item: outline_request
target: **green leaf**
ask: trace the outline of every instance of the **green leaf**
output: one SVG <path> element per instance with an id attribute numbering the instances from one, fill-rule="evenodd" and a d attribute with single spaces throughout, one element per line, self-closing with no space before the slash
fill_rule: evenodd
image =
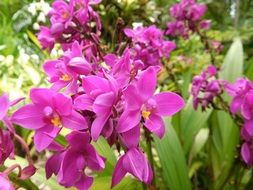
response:
<path id="1" fill-rule="evenodd" d="M 234 82 L 238 77 L 242 76 L 243 70 L 243 48 L 242 43 L 239 37 L 238 37 L 234 39 L 234 41 L 231 46 L 227 53 L 223 63 L 222 68 L 221 66 L 220 78 L 226 80 L 230 82 Z"/>
<path id="2" fill-rule="evenodd" d="M 212 111 L 212 109 L 207 109 L 207 110 L 203 112 L 200 108 L 196 110 L 194 110 L 192 103 L 192 97 L 190 97 L 187 102 L 186 106 L 185 107 L 182 111 L 180 115 L 180 139 L 183 145 L 183 146 L 185 153 L 188 153 L 189 152 L 195 137 L 201 128 L 205 127 L 206 125 L 206 123 Z"/>
<path id="3" fill-rule="evenodd" d="M 125 177 L 119 184 L 115 186 L 112 190 L 137 190 L 141 189 L 142 185 L 142 183 L 130 177 Z M 112 178 L 108 176 L 104 177 L 96 177 L 92 186 L 90 189 L 91 190 L 101 190 L 99 189 L 107 190 L 111 190 L 111 180 Z"/>
<path id="4" fill-rule="evenodd" d="M 108 175 L 111 176 L 112 173 L 117 160 L 116 161 L 116 157 L 113 151 L 105 139 L 106 138 L 100 137 L 97 142 L 92 142 L 92 144 L 100 155 L 106 158 L 106 169 L 100 174 L 104 175 Z"/>
<path id="5" fill-rule="evenodd" d="M 204 128 L 200 129 L 194 140 L 194 141 L 190 154 L 191 157 L 194 157 L 203 147 L 207 141 L 209 136 L 209 129 L 207 128 Z"/>
<path id="6" fill-rule="evenodd" d="M 221 111 L 216 111 L 212 119 L 212 133 L 211 156 L 211 160 L 213 169 L 214 179 L 214 189 L 219 189 L 224 188 L 224 184 L 226 179 L 230 172 L 230 168 L 232 167 L 234 161 L 236 150 L 236 146 L 239 141 L 239 128 L 228 113 Z M 221 69 L 220 76 L 221 78 L 230 82 L 234 82 L 237 78 L 243 76 L 243 50 L 242 43 L 240 38 L 235 38 L 233 43 L 230 48 L 226 56 L 223 64 Z M 229 102 L 231 98 L 224 94 L 223 98 Z"/>
<path id="7" fill-rule="evenodd" d="M 234 123 L 230 116 L 230 115 L 225 112 L 221 111 L 216 111 L 213 117 L 213 125 L 212 133 L 211 160 L 213 169 L 214 179 L 214 189 L 218 190 L 222 188 L 223 184 L 225 181 L 230 172 L 230 169 L 234 163 L 233 162 L 235 157 L 236 149 L 236 145 L 238 144 L 239 140 L 239 129 Z"/>
<path id="8" fill-rule="evenodd" d="M 166 132 L 165 136 L 161 139 L 155 137 L 155 143 L 157 150 L 158 155 L 161 163 L 161 167 L 163 171 L 162 174 L 167 186 L 169 189 L 178 190 L 187 190 L 191 189 L 191 184 L 188 175 L 188 167 L 187 169 L 186 161 L 183 150 L 177 135 L 174 129 L 171 125 L 170 119 L 166 119 Z"/>

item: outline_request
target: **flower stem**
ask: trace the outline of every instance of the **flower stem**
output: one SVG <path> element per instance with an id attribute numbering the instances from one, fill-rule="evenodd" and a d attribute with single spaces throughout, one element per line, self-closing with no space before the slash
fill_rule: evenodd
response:
<path id="1" fill-rule="evenodd" d="M 4 173 L 8 175 L 9 174 L 14 170 L 17 168 L 18 168 L 18 177 L 22 176 L 21 175 L 21 172 L 22 170 L 20 165 L 19 164 L 15 164 L 9 167 L 4 170 Z"/>
<path id="2" fill-rule="evenodd" d="M 154 159 L 152 151 L 152 140 L 151 133 L 147 130 L 145 128 L 145 134 L 147 145 L 147 153 L 149 162 L 150 162 L 153 173 L 153 177 L 152 184 L 154 186 L 156 185 L 155 172 L 154 163 Z"/>
<path id="3" fill-rule="evenodd" d="M 21 144 L 25 151 L 27 156 L 27 159 L 30 165 L 33 165 L 33 161 L 29 150 L 28 146 L 24 140 L 18 135 L 15 133 L 14 132 L 14 136 L 17 141 Z"/>

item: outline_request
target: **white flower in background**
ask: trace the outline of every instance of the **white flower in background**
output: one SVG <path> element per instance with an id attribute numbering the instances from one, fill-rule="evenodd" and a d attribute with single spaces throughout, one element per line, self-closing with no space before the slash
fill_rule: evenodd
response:
<path id="1" fill-rule="evenodd" d="M 39 30 L 40 29 L 40 25 L 36 22 L 34 23 L 33 24 L 33 29 L 35 30 Z"/>
<path id="2" fill-rule="evenodd" d="M 17 62 L 20 64 L 25 64 L 29 62 L 30 58 L 31 57 L 27 54 L 23 48 L 19 48 L 19 55 L 17 59 Z"/>
<path id="3" fill-rule="evenodd" d="M 35 16 L 37 12 L 36 9 L 36 3 L 32 2 L 34 3 L 30 3 L 27 10 L 29 11 L 27 12 L 29 12 L 33 15 L 31 16 Z"/>
<path id="4" fill-rule="evenodd" d="M 46 15 L 42 12 L 40 12 L 37 18 L 37 22 L 41 22 L 45 23 L 46 21 Z"/>
<path id="5" fill-rule="evenodd" d="M 48 3 L 43 0 L 38 1 L 40 2 L 33 2 L 29 4 L 27 10 L 33 15 L 31 16 L 37 17 L 36 19 L 38 23 L 40 22 L 45 23 L 46 21 L 46 16 L 49 12 L 51 8 L 49 3 Z M 38 29 L 37 25 L 35 25 L 32 27 L 36 30 Z"/>

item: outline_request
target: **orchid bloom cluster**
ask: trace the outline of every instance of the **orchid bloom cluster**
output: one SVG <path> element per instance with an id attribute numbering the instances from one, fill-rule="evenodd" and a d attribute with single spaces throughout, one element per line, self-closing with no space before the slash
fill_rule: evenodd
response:
<path id="1" fill-rule="evenodd" d="M 24 141 L 16 133 L 11 120 L 7 113 L 10 107 L 16 105 L 20 100 L 21 102 L 22 98 L 10 102 L 7 94 L 4 94 L 0 96 L 0 125 L 2 122 L 3 126 L 0 129 L 0 166 L 4 166 L 6 159 L 14 159 L 15 157 L 14 146 L 14 138 L 22 145 L 26 152 L 29 165 L 26 167 L 22 169 L 20 165 L 19 164 L 15 164 L 11 166 L 6 168 L 3 172 L 0 172 L 0 189 L 9 190 L 14 190 L 14 186 L 12 184 L 9 180 L 8 175 L 12 172 L 17 168 L 19 171 L 17 176 L 21 179 L 27 179 L 29 178 L 35 173 L 36 169 L 33 164 L 28 148 Z"/>
<path id="2" fill-rule="evenodd" d="M 229 95 L 233 98 L 231 103 L 230 106 L 230 111 L 234 114 L 238 113 L 239 112 L 242 117 L 244 121 L 244 122 L 241 129 L 241 135 L 243 142 L 243 143 L 241 147 L 241 155 L 244 162 L 249 166 L 253 166 L 253 111 L 252 113 L 253 107 L 253 83 L 249 80 L 246 78 L 240 78 L 233 84 L 229 84 L 228 82 L 225 86 L 225 89 Z"/>
<path id="3" fill-rule="evenodd" d="M 232 101 L 230 103 L 229 110 L 228 110 L 233 117 L 238 116 L 243 119 L 243 123 L 241 129 L 241 137 L 243 142 L 241 146 L 241 155 L 242 159 L 249 167 L 253 166 L 253 111 L 253 83 L 249 79 L 245 78 L 238 78 L 234 84 L 230 84 L 229 82 L 222 80 L 216 79 L 215 76 L 217 74 L 217 70 L 215 66 L 211 65 L 210 66 L 199 75 L 198 75 L 193 78 L 192 85 L 191 93 L 193 97 L 193 105 L 194 109 L 197 109 L 198 105 L 201 105 L 203 111 L 211 104 L 214 106 L 213 99 L 217 96 L 221 95 L 223 89 L 232 97 Z"/>
<path id="4" fill-rule="evenodd" d="M 190 32 L 196 32 L 201 29 L 202 29 L 206 30 L 210 28 L 210 20 L 203 20 L 202 18 L 206 11 L 206 5 L 196 3 L 195 0 L 182 0 L 181 2 L 173 5 L 170 9 L 170 16 L 175 20 L 168 23 L 167 24 L 167 29 L 165 34 L 175 37 L 177 36 L 181 36 L 184 38 L 188 38 Z"/>
<path id="5" fill-rule="evenodd" d="M 101 24 L 98 14 L 93 10 L 92 6 L 98 4 L 101 0 L 71 0 L 67 2 L 63 0 L 57 0 L 53 2 L 51 11 L 49 13 L 51 27 L 42 26 L 38 35 L 38 38 L 43 48 L 51 51 L 53 48 L 56 41 L 61 44 L 63 49 L 68 49 L 71 44 L 75 41 L 82 42 L 86 46 L 89 51 L 96 51 L 96 43 L 100 34 Z"/>
<path id="6" fill-rule="evenodd" d="M 127 37 L 129 37 L 132 41 L 132 52 L 135 60 L 140 60 L 144 63 L 146 68 L 149 66 L 162 64 L 161 63 L 160 59 L 161 57 L 168 58 L 170 54 L 170 53 L 176 46 L 174 42 L 164 40 L 163 37 L 163 31 L 159 29 L 154 25 L 147 27 L 138 27 L 137 29 L 133 30 L 128 28 L 124 30 L 125 33 Z"/>
<path id="7" fill-rule="evenodd" d="M 99 32 L 101 28 L 99 16 L 92 8 L 93 4 L 97 4 L 101 1 L 75 0 L 65 1 L 57 0 L 52 3 L 52 9 L 49 14 L 51 27 L 41 27 L 38 38 L 44 48 L 51 50 L 55 43 L 60 43 L 64 53 L 58 60 L 48 60 L 44 63 L 43 68 L 51 84 L 51 88 L 33 88 L 30 92 L 30 103 L 16 110 L 11 117 L 10 121 L 20 126 L 34 131 L 33 142 L 37 151 L 51 150 L 54 154 L 46 161 L 46 175 L 48 179 L 54 174 L 60 184 L 68 188 L 73 186 L 82 190 L 87 189 L 92 185 L 94 173 L 102 171 L 105 167 L 105 158 L 98 154 L 91 142 L 95 142 L 102 136 L 107 140 L 110 146 L 116 145 L 119 152 L 124 152 L 117 162 L 112 178 L 112 187 L 118 184 L 128 172 L 139 180 L 147 184 L 151 184 L 153 175 L 151 167 L 140 145 L 141 134 L 153 134 L 162 139 L 165 132 L 164 116 L 172 116 L 184 107 L 184 100 L 178 95 L 172 92 L 164 92 L 156 93 L 157 76 L 162 66 L 161 58 L 168 58 L 170 53 L 175 47 L 174 43 L 163 39 L 163 31 L 154 26 L 138 28 L 134 30 L 128 28 L 124 30 L 126 36 L 132 40 L 121 53 L 115 53 L 101 54 L 99 45 Z M 65 136 L 66 144 L 59 144 L 57 138 L 63 129 L 69 133 Z M 93 33 L 92 22 L 96 24 L 96 33 Z"/>
<path id="8" fill-rule="evenodd" d="M 217 73 L 217 68 L 213 65 L 209 65 L 207 69 L 203 71 L 202 72 L 201 74 L 194 77 L 192 81 L 192 84 L 191 93 L 193 97 L 193 105 L 194 109 L 197 109 L 198 105 L 200 105 L 202 109 L 203 110 L 204 110 L 213 102 L 214 98 L 222 92 L 221 87 L 221 82 L 215 78 L 215 77 Z"/>

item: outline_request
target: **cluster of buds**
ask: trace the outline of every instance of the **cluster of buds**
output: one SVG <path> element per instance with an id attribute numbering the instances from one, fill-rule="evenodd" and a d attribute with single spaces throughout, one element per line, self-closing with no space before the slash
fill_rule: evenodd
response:
<path id="1" fill-rule="evenodd" d="M 217 68 L 213 65 L 209 65 L 207 69 L 203 71 L 200 75 L 195 76 L 192 81 L 192 84 L 191 93 L 193 97 L 193 106 L 196 110 L 199 104 L 204 111 L 209 105 L 213 103 L 214 98 L 220 94 L 221 94 L 222 90 L 221 89 L 221 85 L 220 81 L 215 78 L 215 77 L 217 73 Z"/>
<path id="2" fill-rule="evenodd" d="M 253 83 L 249 80 L 245 78 L 240 78 L 233 84 L 229 84 L 228 82 L 225 86 L 225 89 L 229 95 L 233 98 L 231 103 L 230 106 L 230 110 L 233 114 L 240 113 L 244 121 L 241 130 L 241 135 L 243 142 L 242 146 L 241 147 L 241 156 L 244 162 L 249 166 L 253 166 L 253 111 L 252 113 L 253 107 Z"/>
<path id="3" fill-rule="evenodd" d="M 201 29 L 202 29 L 206 30 L 210 28 L 210 20 L 203 20 L 202 18 L 206 11 L 206 5 L 196 3 L 195 0 L 183 0 L 179 3 L 173 5 L 170 9 L 170 16 L 175 20 L 168 23 L 167 22 L 167 27 L 166 34 L 174 37 L 178 36 L 182 36 L 184 38 L 188 38 L 190 32 L 194 33 Z"/>
<path id="4" fill-rule="evenodd" d="M 163 31 L 157 28 L 157 27 L 153 25 L 146 28 L 144 27 L 139 27 L 134 30 L 128 28 L 124 30 L 125 33 L 127 37 L 129 37 L 132 41 L 132 51 L 134 59 L 139 60 L 140 60 L 144 63 L 146 68 L 149 66 L 156 65 L 160 65 L 161 63 L 160 58 L 163 57 L 168 58 L 170 54 L 170 53 L 176 46 L 174 42 L 168 41 L 163 39 Z"/>
<path id="5" fill-rule="evenodd" d="M 165 132 L 165 126 L 162 117 L 174 115 L 184 107 L 184 100 L 174 92 L 164 92 L 156 93 L 157 76 L 162 66 L 161 59 L 168 58 L 170 53 L 175 47 L 174 43 L 163 39 L 163 31 L 154 26 L 138 28 L 134 30 L 128 28 L 123 31 L 131 40 L 121 52 L 101 54 L 99 34 L 101 27 L 101 22 L 98 15 L 91 6 L 100 2 L 93 0 L 72 0 L 68 2 L 61 0 L 55 0 L 52 5 L 52 9 L 49 14 L 51 27 L 41 27 L 38 38 L 44 48 L 51 50 L 56 43 L 60 43 L 64 53 L 58 60 L 47 60 L 43 66 L 44 70 L 52 84 L 51 88 L 33 88 L 30 92 L 30 103 L 21 107 L 13 113 L 9 121 L 27 129 L 34 130 L 33 140 L 36 150 L 40 152 L 46 150 L 52 151 L 52 156 L 46 161 L 46 175 L 48 179 L 54 174 L 60 184 L 66 187 L 75 187 L 82 190 L 87 189 L 92 185 L 93 179 L 91 173 L 102 171 L 105 167 L 105 158 L 97 153 L 92 144 L 102 137 L 106 139 L 110 146 L 116 145 L 119 151 L 124 152 L 117 162 L 112 178 L 112 187 L 118 184 L 128 172 L 146 184 L 151 184 L 153 175 L 151 167 L 140 145 L 141 135 L 153 134 L 162 139 Z M 56 139 L 64 128 L 68 133 L 65 137 L 67 145 L 59 144 Z M 93 34 L 92 21 L 96 27 L 96 32 Z"/>

